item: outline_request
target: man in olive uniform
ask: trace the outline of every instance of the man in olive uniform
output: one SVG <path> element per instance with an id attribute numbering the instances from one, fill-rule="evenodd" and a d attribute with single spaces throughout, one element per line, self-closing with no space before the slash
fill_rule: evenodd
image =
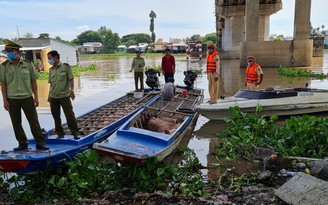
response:
<path id="1" fill-rule="evenodd" d="M 50 89 L 48 101 L 50 102 L 51 113 L 52 113 L 55 123 L 55 130 L 59 138 L 64 138 L 65 134 L 62 126 L 60 108 L 61 106 L 63 110 L 67 121 L 67 124 L 75 140 L 80 139 L 80 134 L 71 101 L 75 99 L 74 88 L 74 77 L 70 66 L 66 63 L 61 63 L 59 54 L 55 49 L 47 54 L 48 58 L 48 63 L 52 66 L 49 71 L 49 77 Z"/>
<path id="2" fill-rule="evenodd" d="M 4 107 L 9 113 L 12 123 L 16 139 L 19 143 L 19 146 L 13 150 L 16 151 L 20 151 L 28 149 L 28 141 L 22 126 L 21 110 L 23 110 L 30 126 L 31 132 L 36 142 L 36 150 L 46 150 L 50 149 L 45 144 L 46 141 L 41 129 L 38 119 L 36 108 L 39 104 L 38 98 L 37 79 L 39 75 L 33 65 L 30 63 L 21 59 L 21 54 L 19 50 L 21 46 L 7 39 L 2 41 L 5 45 L 5 50 L 8 60 L 1 65 L 0 74 L 1 87 Z"/>

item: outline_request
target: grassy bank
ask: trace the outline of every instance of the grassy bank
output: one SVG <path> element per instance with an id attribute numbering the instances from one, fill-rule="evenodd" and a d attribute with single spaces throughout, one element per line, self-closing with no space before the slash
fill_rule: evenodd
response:
<path id="1" fill-rule="evenodd" d="M 73 75 L 76 77 L 80 76 L 81 71 L 82 72 L 91 71 L 95 71 L 97 68 L 95 63 L 91 64 L 88 64 L 90 65 L 83 67 L 79 65 L 77 65 L 73 67 L 72 68 Z M 48 72 L 44 71 L 45 72 L 40 72 L 40 78 L 39 76 L 38 80 L 48 80 L 49 74 Z"/>

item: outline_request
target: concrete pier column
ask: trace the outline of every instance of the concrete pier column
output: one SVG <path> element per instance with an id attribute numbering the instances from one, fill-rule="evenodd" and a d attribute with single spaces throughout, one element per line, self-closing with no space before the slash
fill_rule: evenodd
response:
<path id="1" fill-rule="evenodd" d="M 305 40 L 309 39 L 310 25 L 311 4 L 311 0 L 295 0 L 295 8 L 294 27 L 294 39 L 297 40 Z"/>
<path id="2" fill-rule="evenodd" d="M 233 32 L 232 29 L 233 21 L 233 17 L 227 17 L 225 20 L 225 29 L 223 35 L 224 44 L 222 45 L 222 49 L 225 50 L 230 50 L 232 46 L 232 36 Z"/>
<path id="3" fill-rule="evenodd" d="M 244 42 L 245 40 L 245 17 L 243 16 L 235 16 L 234 19 L 232 27 L 233 31 L 232 42 L 233 50 L 239 50 L 240 47 L 239 46 L 240 42 Z"/>
<path id="4" fill-rule="evenodd" d="M 258 34 L 259 39 L 257 40 L 262 41 L 269 41 L 270 33 L 270 16 L 268 15 L 261 15 L 259 19 L 259 30 L 258 32 L 259 36 Z"/>
<path id="5" fill-rule="evenodd" d="M 246 2 L 245 15 L 245 20 L 246 20 L 245 24 L 246 38 L 246 42 L 249 42 L 258 41 L 259 15 L 259 0 L 247 0 L 249 1 L 244 1 Z M 303 0 L 305 1 L 307 0 Z"/>

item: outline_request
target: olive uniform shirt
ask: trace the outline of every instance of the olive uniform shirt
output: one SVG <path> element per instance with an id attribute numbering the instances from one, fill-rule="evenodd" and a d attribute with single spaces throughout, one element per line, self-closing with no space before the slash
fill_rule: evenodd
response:
<path id="1" fill-rule="evenodd" d="M 49 71 L 49 77 L 48 81 L 50 84 L 50 97 L 53 98 L 57 98 L 55 99 L 69 97 L 70 95 L 70 82 L 74 77 L 71 67 L 67 63 L 63 63 L 59 62 L 58 67 L 56 68 L 52 66 Z"/>
<path id="2" fill-rule="evenodd" d="M 141 67 L 138 66 L 141 65 L 145 65 L 145 63 L 144 58 L 140 57 L 141 58 L 136 58 L 136 56 L 133 60 L 132 65 L 135 73 L 136 72 L 143 72 L 144 70 L 143 66 Z"/>
<path id="3" fill-rule="evenodd" d="M 8 60 L 2 64 L 0 68 L 0 81 L 5 82 L 7 86 L 7 97 L 11 99 L 24 99 L 32 96 L 33 91 L 32 89 L 32 85 L 31 81 L 37 79 L 39 76 L 39 74 L 31 63 L 24 60 L 20 60 L 20 62 L 16 65 L 15 66 L 11 60 Z"/>

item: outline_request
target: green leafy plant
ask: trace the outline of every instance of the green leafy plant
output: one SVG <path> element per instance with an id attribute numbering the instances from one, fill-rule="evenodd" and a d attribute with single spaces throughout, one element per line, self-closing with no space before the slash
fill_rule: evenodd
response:
<path id="1" fill-rule="evenodd" d="M 325 157 L 328 150 L 328 133 L 327 128 L 328 124 L 328 120 L 327 118 L 311 116 L 307 115 L 303 115 L 302 117 L 291 117 L 280 130 L 280 137 L 283 142 L 282 144 L 272 144 L 282 150 L 285 155 L 289 155 L 320 158 Z"/>
<path id="2" fill-rule="evenodd" d="M 72 69 L 73 75 L 77 77 L 80 76 L 81 71 L 82 72 L 90 71 L 94 71 L 98 68 L 97 67 L 95 63 L 92 63 L 87 66 L 83 67 L 78 64 L 76 66 L 72 67 Z M 39 72 L 40 76 L 38 79 L 39 80 L 48 80 L 49 76 L 49 73 L 45 71 L 41 71 L 43 72 Z"/>
<path id="3" fill-rule="evenodd" d="M 217 189 L 222 190 L 223 190 L 226 188 L 231 189 L 233 188 L 235 192 L 240 192 L 240 187 L 243 186 L 249 186 L 256 185 L 258 181 L 257 178 L 260 173 L 259 171 L 249 172 L 251 173 L 245 173 L 240 176 L 238 176 L 234 174 L 232 169 L 226 169 L 226 171 L 222 174 L 217 182 Z"/>
<path id="4" fill-rule="evenodd" d="M 97 67 L 95 63 L 91 63 L 93 64 L 89 64 L 88 66 L 83 67 L 78 64 L 76 66 L 72 67 L 72 71 L 75 77 L 76 76 L 80 76 L 81 71 L 82 72 L 90 71 L 94 71 L 98 68 Z"/>
<path id="5" fill-rule="evenodd" d="M 161 65 L 157 65 L 159 66 L 147 66 L 145 67 L 145 71 L 147 71 L 149 69 L 153 69 L 161 73 L 162 73 L 162 69 Z"/>
<path id="6" fill-rule="evenodd" d="M 327 129 L 328 123 L 328 119 L 324 118 L 306 115 L 291 118 L 287 120 L 283 127 L 279 127 L 273 123 L 277 120 L 277 116 L 272 116 L 268 119 L 267 117 L 242 113 L 238 107 L 230 108 L 230 114 L 234 117 L 231 119 L 225 119 L 229 126 L 221 133 L 217 134 L 218 137 L 223 138 L 223 141 L 218 144 L 218 156 L 222 157 L 231 158 L 250 157 L 253 152 L 253 147 L 261 147 L 274 149 L 279 155 L 290 156 L 298 156 L 320 158 L 325 157 L 328 150 L 328 133 Z M 257 112 L 261 112 L 261 106 L 257 105 Z"/>
<path id="7" fill-rule="evenodd" d="M 5 173 L 1 172 L 0 173 L 0 190 L 4 190 L 8 189 L 10 185 L 5 179 L 6 178 Z"/>
<path id="8" fill-rule="evenodd" d="M 220 157 L 235 158 L 245 157 L 248 158 L 252 154 L 252 150 L 254 146 L 261 146 L 268 147 L 267 140 L 277 133 L 278 127 L 273 124 L 278 118 L 277 116 L 272 116 L 268 119 L 264 116 L 259 116 L 240 112 L 240 107 L 237 106 L 229 108 L 229 112 L 233 118 L 226 118 L 224 122 L 227 122 L 229 126 L 225 129 L 223 133 L 218 133 L 216 136 L 223 139 L 223 141 L 219 143 L 219 149 L 218 154 Z M 256 110 L 256 114 L 262 111 L 262 105 L 257 105 Z"/>
<path id="9" fill-rule="evenodd" d="M 298 68 L 287 68 L 286 66 L 280 65 L 278 69 L 278 73 L 282 75 L 284 75 L 290 77 L 305 77 L 309 78 L 324 79 L 328 77 L 328 75 L 327 75 L 323 73 L 315 73 L 311 71 L 303 70 L 302 70 Z"/>
<path id="10" fill-rule="evenodd" d="M 188 148 L 184 148 L 184 152 L 183 159 L 181 160 L 179 168 L 176 169 L 173 175 L 173 179 L 168 189 L 170 193 L 175 195 L 196 196 L 203 196 L 208 194 L 208 190 L 204 189 L 207 185 L 207 183 L 199 169 L 200 167 L 200 163 L 193 150 Z"/>
<path id="11" fill-rule="evenodd" d="M 193 68 L 191 69 L 195 74 L 199 75 L 202 75 L 203 73 L 202 69 Z"/>
<path id="12" fill-rule="evenodd" d="M 33 175 L 24 175 L 20 174 L 13 176 L 6 181 L 8 186 L 11 182 L 14 186 L 10 191 L 12 197 L 19 203 L 37 203 L 43 201 L 50 201 L 55 202 L 61 199 L 65 199 L 77 202 L 81 202 L 84 197 L 97 196 L 107 191 L 113 191 L 128 188 L 135 192 L 148 192 L 152 193 L 158 190 L 175 194 L 201 196 L 207 193 L 203 188 L 206 184 L 201 173 L 198 168 L 199 162 L 195 154 L 190 150 L 185 151 L 183 163 L 178 167 L 173 167 L 155 158 L 149 159 L 145 164 L 127 163 L 102 163 L 96 152 L 91 150 L 87 150 L 77 155 L 75 160 L 67 163 L 67 167 L 44 171 Z M 5 183 L 2 183 L 5 188 Z"/>

